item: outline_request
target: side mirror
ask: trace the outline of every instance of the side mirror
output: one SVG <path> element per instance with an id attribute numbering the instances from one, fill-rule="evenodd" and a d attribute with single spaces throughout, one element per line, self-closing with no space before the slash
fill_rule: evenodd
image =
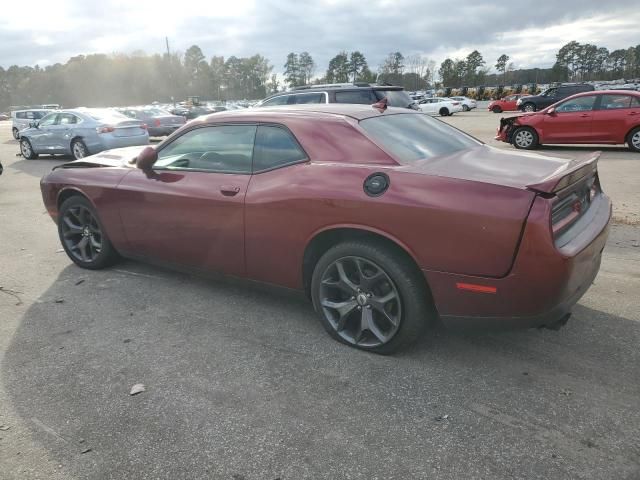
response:
<path id="1" fill-rule="evenodd" d="M 151 171 L 154 164 L 158 158 L 156 150 L 152 147 L 148 146 L 138 154 L 135 161 L 136 167 L 146 172 Z"/>
<path id="2" fill-rule="evenodd" d="M 549 108 L 546 112 L 549 115 L 553 115 L 557 112 L 556 111 L 554 107 Z"/>

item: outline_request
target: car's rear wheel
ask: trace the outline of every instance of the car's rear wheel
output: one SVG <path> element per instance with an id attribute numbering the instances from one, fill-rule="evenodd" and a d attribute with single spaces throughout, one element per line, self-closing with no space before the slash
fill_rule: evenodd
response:
<path id="1" fill-rule="evenodd" d="M 523 111 L 526 112 L 534 112 L 537 110 L 535 104 L 531 103 L 526 103 L 522 108 Z"/>
<path id="2" fill-rule="evenodd" d="M 449 116 L 450 114 L 448 109 L 443 107 L 439 111 L 440 116 Z"/>
<path id="3" fill-rule="evenodd" d="M 495 106 L 493 107 L 492 108 L 492 112 L 497 114 L 502 113 L 502 108 L 499 106 Z"/>
<path id="4" fill-rule="evenodd" d="M 89 151 L 84 143 L 81 139 L 77 139 L 72 142 L 71 146 L 71 150 L 73 155 L 75 159 L 81 159 L 89 155 Z"/>
<path id="5" fill-rule="evenodd" d="M 462 107 L 464 112 L 468 112 L 470 109 L 467 105 L 463 105 Z"/>
<path id="6" fill-rule="evenodd" d="M 20 148 L 22 156 L 27 159 L 34 159 L 38 158 L 38 154 L 34 152 L 34 151 L 30 142 L 27 138 L 22 138 L 20 142 Z"/>
<path id="7" fill-rule="evenodd" d="M 351 346 L 382 354 L 389 354 L 418 339 L 434 317 L 433 308 L 429 306 L 429 296 L 418 269 L 400 253 L 384 245 L 373 242 L 352 241 L 339 244 L 328 250 L 320 259 L 315 267 L 312 279 L 312 297 L 315 309 L 319 314 L 324 327 L 334 339 Z"/>
<path id="8" fill-rule="evenodd" d="M 535 149 L 538 145 L 538 136 L 535 130 L 531 128 L 527 127 L 520 127 L 513 132 L 512 142 L 515 147 L 519 149 Z"/>
<path id="9" fill-rule="evenodd" d="M 633 129 L 629 134 L 628 133 L 627 142 L 629 149 L 636 152 L 640 152 L 640 127 Z"/>
<path id="10" fill-rule="evenodd" d="M 84 196 L 74 195 L 63 202 L 59 209 L 58 222 L 58 231 L 60 240 L 65 251 L 71 260 L 79 266 L 88 269 L 101 269 L 113 264 L 118 258 L 118 254 L 108 238 L 93 206 Z"/>
<path id="11" fill-rule="evenodd" d="M 17 128 L 13 127 L 12 130 L 12 134 L 14 138 L 14 139 L 18 140 L 20 138 L 19 135 L 19 130 Z"/>

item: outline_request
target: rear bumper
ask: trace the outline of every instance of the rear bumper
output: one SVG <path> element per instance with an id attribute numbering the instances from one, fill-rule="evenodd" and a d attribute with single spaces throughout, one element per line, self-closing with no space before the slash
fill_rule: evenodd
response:
<path id="1" fill-rule="evenodd" d="M 569 243 L 560 247 L 556 246 L 549 230 L 548 221 L 549 216 L 548 201 L 537 199 L 530 214 L 516 259 L 510 273 L 505 278 L 491 278 L 444 273 L 423 270 L 432 291 L 433 298 L 442 321 L 446 326 L 484 328 L 525 328 L 546 326 L 552 328 L 566 321 L 573 307 L 591 286 L 599 271 L 602 253 L 608 237 L 611 212 L 611 201 L 605 195 L 601 195 L 592 222 Z M 473 291 L 460 288 L 461 284 L 481 285 L 489 288 Z"/>

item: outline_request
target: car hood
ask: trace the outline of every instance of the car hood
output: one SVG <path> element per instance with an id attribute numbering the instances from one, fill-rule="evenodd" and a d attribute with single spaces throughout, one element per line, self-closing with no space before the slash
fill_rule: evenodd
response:
<path id="1" fill-rule="evenodd" d="M 583 163 L 585 158 L 570 160 L 533 153 L 505 150 L 483 145 L 445 156 L 437 157 L 417 162 L 403 168 L 412 172 L 506 186 L 521 189 L 526 189 L 562 174 L 577 164 Z"/>
<path id="2" fill-rule="evenodd" d="M 104 151 L 88 157 L 61 165 L 55 168 L 80 168 L 103 167 L 116 167 L 131 168 L 135 165 L 131 161 L 143 150 L 149 145 L 136 146 L 120 148 Z"/>

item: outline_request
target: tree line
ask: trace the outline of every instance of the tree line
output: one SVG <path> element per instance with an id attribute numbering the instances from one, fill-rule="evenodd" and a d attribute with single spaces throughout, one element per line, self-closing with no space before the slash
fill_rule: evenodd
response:
<path id="1" fill-rule="evenodd" d="M 0 112 L 12 105 L 28 105 L 56 103 L 66 106 L 111 106 L 149 103 L 156 100 L 163 102 L 181 101 L 190 95 L 198 95 L 207 100 L 246 99 L 259 99 L 283 89 L 314 83 L 375 82 L 399 85 L 410 91 L 440 86 L 451 87 L 509 84 L 544 83 L 568 81 L 606 80 L 640 78 L 640 45 L 611 51 L 606 48 L 572 41 L 559 48 L 553 68 L 516 69 L 508 54 L 499 55 L 493 66 L 497 73 L 490 73 L 491 68 L 477 49 L 462 58 L 446 58 L 436 70 L 436 62 L 421 55 L 404 56 L 400 51 L 390 52 L 376 70 L 370 67 L 364 54 L 359 51 L 341 51 L 329 61 L 326 71 L 317 76 L 317 65 L 309 52 L 289 52 L 283 65 L 284 83 L 280 82 L 268 59 L 259 54 L 248 57 L 214 56 L 208 59 L 196 44 L 184 52 L 147 55 L 142 52 L 106 55 L 102 54 L 72 56 L 65 64 L 58 63 L 44 67 L 12 66 L 7 69 L 0 67 Z"/>

